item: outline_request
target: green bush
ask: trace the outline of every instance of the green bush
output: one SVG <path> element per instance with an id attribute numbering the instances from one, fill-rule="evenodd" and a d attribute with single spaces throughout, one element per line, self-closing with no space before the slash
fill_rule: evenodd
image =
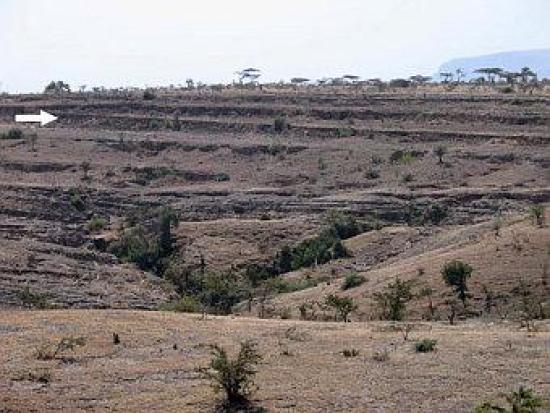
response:
<path id="1" fill-rule="evenodd" d="M 495 413 L 499 412 L 504 413 L 536 413 L 540 411 L 539 408 L 543 406 L 543 402 L 541 398 L 534 394 L 533 390 L 520 387 L 518 391 L 511 392 L 510 394 L 504 395 L 505 403 L 509 406 L 503 407 L 499 404 L 489 402 L 485 402 L 475 407 L 474 413 Z"/>
<path id="2" fill-rule="evenodd" d="M 107 221 L 103 218 L 97 216 L 93 216 L 89 222 L 87 224 L 87 229 L 92 232 L 100 231 L 100 230 L 104 229 L 107 225 Z"/>
<path id="3" fill-rule="evenodd" d="M 79 192 L 75 189 L 71 189 L 70 191 L 69 189 L 69 202 L 71 206 L 75 209 L 80 212 L 82 212 L 86 209 L 86 205 L 83 198 Z"/>
<path id="4" fill-rule="evenodd" d="M 237 279 L 230 274 L 219 275 L 211 274 L 203 280 L 203 287 L 199 295 L 200 299 L 204 306 L 208 308 L 210 312 L 218 314 L 230 314 L 233 306 L 241 301 L 246 295 L 240 287 Z"/>
<path id="5" fill-rule="evenodd" d="M 146 100 L 154 100 L 156 97 L 156 95 L 152 89 L 148 89 L 144 91 L 143 95 L 143 99 Z"/>
<path id="6" fill-rule="evenodd" d="M 226 173 L 221 172 L 223 173 L 218 173 L 214 176 L 214 180 L 218 182 L 223 182 L 228 181 L 230 180 L 230 176 Z"/>
<path id="7" fill-rule="evenodd" d="M 290 279 L 278 278 L 274 280 L 274 287 L 278 293 L 289 293 L 303 290 L 314 287 L 322 281 L 311 277 L 305 277 L 303 278 Z"/>
<path id="8" fill-rule="evenodd" d="M 455 260 L 444 265 L 443 269 L 441 271 L 442 276 L 446 284 L 454 288 L 456 293 L 464 305 L 468 295 L 467 279 L 471 277 L 473 270 L 471 266 L 463 262 Z"/>
<path id="9" fill-rule="evenodd" d="M 156 238 L 147 232 L 143 226 L 138 225 L 125 231 L 120 238 L 109 246 L 109 251 L 113 253 L 123 260 L 136 263 L 141 269 L 146 270 L 155 269 L 160 256 L 159 244 Z"/>
<path id="10" fill-rule="evenodd" d="M 530 208 L 529 213 L 531 219 L 534 225 L 536 225 L 540 227 L 543 227 L 545 222 L 545 207 L 542 205 L 535 205 Z"/>
<path id="11" fill-rule="evenodd" d="M 357 305 L 351 297 L 340 297 L 336 295 L 331 294 L 326 297 L 325 301 L 325 305 L 334 309 L 343 322 L 347 322 L 350 314 L 357 309 Z"/>
<path id="12" fill-rule="evenodd" d="M 357 349 L 353 348 L 351 349 L 344 349 L 342 352 L 343 356 L 347 358 L 356 357 L 359 355 L 359 351 Z"/>
<path id="13" fill-rule="evenodd" d="M 288 126 L 286 118 L 284 115 L 278 115 L 274 120 L 273 124 L 273 128 L 276 133 L 282 133 L 287 130 Z"/>
<path id="14" fill-rule="evenodd" d="M 7 133 L 3 133 L 2 136 L 3 139 L 21 139 L 25 136 L 24 135 L 23 131 L 17 128 L 10 128 Z"/>
<path id="15" fill-rule="evenodd" d="M 345 279 L 342 286 L 342 290 L 346 290 L 357 287 L 361 285 L 366 282 L 366 278 L 365 277 L 354 272 L 349 274 L 348 274 Z"/>
<path id="16" fill-rule="evenodd" d="M 415 343 L 415 348 L 416 352 L 426 353 L 429 352 L 433 352 L 435 349 L 437 342 L 436 340 L 428 339 L 424 339 L 420 341 Z"/>
<path id="17" fill-rule="evenodd" d="M 238 354 L 235 358 L 230 358 L 225 349 L 218 345 L 210 345 L 212 358 L 208 368 L 200 368 L 199 370 L 207 378 L 211 380 L 212 385 L 216 391 L 224 391 L 226 396 L 226 400 L 229 405 L 233 406 L 246 403 L 249 395 L 254 388 L 254 384 L 253 379 L 256 373 L 256 368 L 262 357 L 256 349 L 256 344 L 251 341 L 245 341 L 240 344 L 240 350 Z"/>
<path id="18" fill-rule="evenodd" d="M 380 311 L 380 315 L 382 319 L 397 321 L 403 320 L 405 316 L 406 305 L 413 297 L 411 290 L 411 282 L 407 281 L 401 281 L 399 277 L 397 277 L 394 283 L 389 284 L 384 292 L 375 293 L 374 296 Z"/>
<path id="19" fill-rule="evenodd" d="M 17 296 L 20 301 L 26 306 L 38 309 L 51 309 L 56 307 L 50 303 L 48 295 L 45 294 L 32 292 L 28 286 L 22 290 L 17 292 Z"/>
<path id="20" fill-rule="evenodd" d="M 380 174 L 379 170 L 373 169 L 371 168 L 365 172 L 365 178 L 371 180 L 377 179 L 380 178 Z"/>
<path id="21" fill-rule="evenodd" d="M 168 303 L 164 303 L 159 306 L 159 310 L 164 311 L 170 311 L 188 313 L 199 313 L 203 310 L 200 302 L 197 298 L 193 296 L 186 295 L 176 301 L 173 301 Z"/>

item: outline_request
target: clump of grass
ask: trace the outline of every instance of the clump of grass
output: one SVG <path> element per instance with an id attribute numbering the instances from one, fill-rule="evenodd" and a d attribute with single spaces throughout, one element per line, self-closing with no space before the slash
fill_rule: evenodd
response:
<path id="1" fill-rule="evenodd" d="M 365 178 L 371 180 L 377 179 L 380 177 L 380 173 L 379 170 L 371 168 L 365 172 Z"/>
<path id="2" fill-rule="evenodd" d="M 84 200 L 80 193 L 77 189 L 73 188 L 69 190 L 69 202 L 71 206 L 75 209 L 80 212 L 82 212 L 86 209 L 86 205 Z"/>
<path id="3" fill-rule="evenodd" d="M 159 306 L 159 310 L 164 311 L 170 311 L 186 313 L 199 313 L 203 310 L 200 302 L 197 298 L 193 296 L 186 295 L 176 301 L 173 301 L 168 303 L 164 303 Z"/>
<path id="4" fill-rule="evenodd" d="M 349 274 L 348 274 L 345 279 L 342 286 L 342 290 L 346 290 L 354 288 L 359 286 L 365 283 L 366 282 L 366 278 L 365 277 L 354 272 Z"/>
<path id="5" fill-rule="evenodd" d="M 424 339 L 415 343 L 415 348 L 416 352 L 424 353 L 431 352 L 435 351 L 437 340 L 429 339 Z"/>
<path id="6" fill-rule="evenodd" d="M 103 218 L 97 216 L 93 216 L 87 224 L 87 229 L 91 232 L 95 232 L 99 231 L 103 229 L 107 226 L 107 221 Z"/>
<path id="7" fill-rule="evenodd" d="M 25 136 L 22 130 L 17 128 L 11 128 L 7 131 L 9 132 L 4 133 L 1 135 L 2 139 L 11 139 L 15 140 L 17 139 L 21 139 Z"/>
<path id="8" fill-rule="evenodd" d="M 38 309 L 52 309 L 56 307 L 49 301 L 48 295 L 40 293 L 32 292 L 28 286 L 21 291 L 17 292 L 17 296 L 22 303 L 27 306 Z"/>
<path id="9" fill-rule="evenodd" d="M 377 350 L 375 351 L 372 356 L 373 360 L 379 362 L 387 362 L 390 358 L 390 354 L 387 348 L 383 348 L 385 349 Z"/>
<path id="10" fill-rule="evenodd" d="M 84 346 L 86 343 L 86 337 L 74 337 L 70 336 L 61 338 L 57 343 L 46 342 L 40 345 L 37 349 L 36 354 L 36 358 L 40 360 L 52 360 L 56 358 L 59 354 L 65 351 L 73 350 L 77 347 Z"/>
<path id="11" fill-rule="evenodd" d="M 276 133 L 282 133 L 288 129 L 288 124 L 285 116 L 283 115 L 278 115 L 274 120 L 273 124 L 273 128 Z"/>
<path id="12" fill-rule="evenodd" d="M 543 406 L 543 402 L 542 398 L 534 394 L 533 389 L 527 389 L 521 386 L 518 391 L 514 391 L 509 394 L 504 394 L 503 396 L 508 407 L 502 407 L 502 405 L 490 402 L 485 402 L 475 407 L 474 413 L 494 413 L 498 412 L 509 413 L 536 413 L 540 411 L 539 408 Z"/>
<path id="13" fill-rule="evenodd" d="M 342 352 L 343 356 L 347 358 L 357 357 L 359 355 L 359 351 L 357 349 L 353 348 L 349 349 L 344 349 Z"/>

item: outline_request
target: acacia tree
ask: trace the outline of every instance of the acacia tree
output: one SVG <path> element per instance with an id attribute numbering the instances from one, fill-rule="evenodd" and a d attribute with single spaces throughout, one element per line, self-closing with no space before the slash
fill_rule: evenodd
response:
<path id="1" fill-rule="evenodd" d="M 443 83 L 448 83 L 453 80 L 453 73 L 449 72 L 441 72 L 440 75 L 443 79 Z"/>
<path id="2" fill-rule="evenodd" d="M 410 75 L 409 79 L 413 84 L 418 85 L 423 85 L 430 81 L 432 78 L 429 76 L 425 76 L 418 74 L 417 75 L 411 76 Z"/>
<path id="3" fill-rule="evenodd" d="M 488 67 L 486 68 L 481 68 L 476 70 L 475 72 L 487 77 L 487 78 L 490 83 L 495 83 L 496 76 L 497 77 L 501 77 L 501 76 L 504 71 L 502 68 L 494 67 Z"/>
<path id="4" fill-rule="evenodd" d="M 310 79 L 302 77 L 295 77 L 290 80 L 293 85 L 301 85 L 310 81 Z"/>
<path id="5" fill-rule="evenodd" d="M 69 84 L 66 83 L 62 81 L 52 81 L 44 88 L 44 93 L 53 93 L 57 94 L 66 93 L 70 93 L 71 91 Z"/>
<path id="6" fill-rule="evenodd" d="M 461 80 L 465 77 L 465 73 L 463 69 L 461 68 L 457 68 L 455 71 L 457 83 L 461 83 Z"/>
<path id="7" fill-rule="evenodd" d="M 239 82 L 242 84 L 246 81 L 250 84 L 254 83 L 258 80 L 261 75 L 261 71 L 258 69 L 254 68 L 250 67 L 252 68 L 247 68 L 237 72 L 236 73 L 239 78 Z"/>
<path id="8" fill-rule="evenodd" d="M 458 297 L 462 302 L 465 307 L 468 289 L 467 283 L 467 279 L 471 277 L 473 269 L 470 265 L 460 261 L 457 260 L 446 263 L 441 272 L 443 278 L 446 284 L 453 287 Z"/>
<path id="9" fill-rule="evenodd" d="M 522 83 L 527 83 L 531 80 L 536 80 L 537 78 L 537 74 L 528 67 L 523 67 L 520 72 L 519 76 L 521 79 Z"/>

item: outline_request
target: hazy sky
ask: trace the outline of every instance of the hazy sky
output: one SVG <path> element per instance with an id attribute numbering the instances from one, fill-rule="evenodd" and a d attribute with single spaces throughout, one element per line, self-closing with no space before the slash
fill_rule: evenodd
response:
<path id="1" fill-rule="evenodd" d="M 231 82 L 235 70 L 251 66 L 261 68 L 264 73 L 262 80 L 280 80 L 298 76 L 312 79 L 349 73 L 369 77 L 389 78 L 419 73 L 432 74 L 442 62 L 454 58 L 503 51 L 550 47 L 550 0 L 197 0 L 0 0 L 0 91 L 39 91 L 52 79 L 68 81 L 75 89 L 80 85 L 133 86 L 183 84 L 188 77 L 206 82 Z"/>

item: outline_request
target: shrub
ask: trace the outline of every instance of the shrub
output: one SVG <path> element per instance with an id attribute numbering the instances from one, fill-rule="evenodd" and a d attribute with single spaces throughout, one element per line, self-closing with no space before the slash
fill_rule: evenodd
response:
<path id="1" fill-rule="evenodd" d="M 199 313 L 203 310 L 200 302 L 195 296 L 185 295 L 177 301 L 173 301 L 168 303 L 164 303 L 159 306 L 159 310 L 164 311 L 170 311 L 186 313 Z"/>
<path id="2" fill-rule="evenodd" d="M 49 342 L 44 343 L 37 348 L 36 355 L 37 359 L 42 360 L 50 360 L 54 359 L 62 352 L 69 350 L 73 350 L 77 347 L 86 345 L 86 341 L 85 337 L 74 337 L 70 336 L 61 338 L 57 343 L 53 344 Z"/>
<path id="3" fill-rule="evenodd" d="M 378 155 L 372 155 L 371 160 L 372 164 L 374 165 L 378 165 L 384 163 L 384 159 L 380 156 Z"/>
<path id="4" fill-rule="evenodd" d="M 540 227 L 544 227 L 545 215 L 545 209 L 543 205 L 535 205 L 530 208 L 529 214 L 532 221 L 534 225 L 536 225 Z"/>
<path id="5" fill-rule="evenodd" d="M 5 139 L 21 139 L 25 136 L 24 135 L 23 131 L 17 128 L 10 128 L 7 133 L 2 134 L 2 138 Z"/>
<path id="6" fill-rule="evenodd" d="M 289 293 L 303 290 L 314 287 L 321 281 L 310 277 L 303 277 L 305 278 L 287 279 L 279 278 L 275 280 L 274 285 L 275 288 L 278 293 Z"/>
<path id="7" fill-rule="evenodd" d="M 359 355 L 359 351 L 357 349 L 353 348 L 351 349 L 344 349 L 342 352 L 343 356 L 347 358 L 355 357 Z"/>
<path id="8" fill-rule="evenodd" d="M 71 206 L 75 209 L 80 212 L 82 212 L 86 209 L 86 205 L 80 193 L 75 189 L 70 189 L 69 192 L 69 202 Z"/>
<path id="9" fill-rule="evenodd" d="M 542 407 L 543 403 L 541 398 L 534 394 L 533 390 L 520 387 L 518 391 L 514 391 L 507 395 L 504 395 L 505 400 L 509 407 L 503 407 L 499 404 L 495 404 L 490 402 L 485 402 L 475 407 L 474 413 L 494 413 L 498 412 L 509 413 L 537 413 L 539 407 Z"/>
<path id="10" fill-rule="evenodd" d="M 143 99 L 146 100 L 154 100 L 156 97 L 156 95 L 152 89 L 146 89 L 143 94 Z"/>
<path id="11" fill-rule="evenodd" d="M 342 286 L 342 290 L 346 290 L 357 287 L 361 285 L 366 282 L 366 278 L 365 277 L 354 272 L 347 275 Z"/>
<path id="12" fill-rule="evenodd" d="M 394 79 L 390 80 L 389 85 L 390 87 L 401 88 L 408 88 L 411 84 L 411 82 L 405 79 L 397 78 L 398 79 Z"/>
<path id="13" fill-rule="evenodd" d="M 119 239 L 110 245 L 109 250 L 123 260 L 136 263 L 142 269 L 146 270 L 155 268 L 160 256 L 158 243 L 156 239 L 146 232 L 144 227 L 139 225 L 125 231 Z"/>
<path id="14" fill-rule="evenodd" d="M 208 368 L 200 368 L 199 370 L 204 376 L 210 380 L 212 385 L 216 391 L 224 390 L 227 403 L 232 406 L 247 402 L 248 396 L 254 388 L 254 384 L 253 379 L 256 373 L 256 367 L 262 358 L 256 349 L 256 344 L 251 341 L 245 341 L 240 344 L 240 350 L 236 358 L 231 359 L 228 355 L 226 350 L 218 345 L 210 345 L 212 358 Z"/>
<path id="15" fill-rule="evenodd" d="M 467 297 L 467 293 L 468 289 L 467 284 L 467 279 L 470 278 L 473 271 L 473 268 L 469 265 L 460 261 L 455 260 L 445 264 L 441 272 L 443 279 L 448 286 L 454 287 L 456 293 L 461 301 L 465 304 Z"/>
<path id="16" fill-rule="evenodd" d="M 437 342 L 436 340 L 428 339 L 424 339 L 420 341 L 415 343 L 415 348 L 416 352 L 426 353 L 429 352 L 433 352 L 435 349 Z"/>
<path id="17" fill-rule="evenodd" d="M 402 181 L 405 183 L 409 183 L 413 181 L 414 179 L 414 175 L 410 173 L 408 173 L 403 176 Z"/>
<path id="18" fill-rule="evenodd" d="M 435 225 L 439 225 L 448 215 L 447 209 L 439 204 L 433 204 L 425 209 L 424 213 L 423 222 L 425 223 L 430 222 Z"/>
<path id="19" fill-rule="evenodd" d="M 282 133 L 287 130 L 288 126 L 286 118 L 284 115 L 278 115 L 274 120 L 273 124 L 273 128 L 276 133 Z"/>
<path id="20" fill-rule="evenodd" d="M 97 216 L 93 216 L 89 222 L 87 224 L 87 229 L 92 232 L 100 231 L 101 230 L 105 228 L 107 224 L 107 221 L 103 218 Z"/>
<path id="21" fill-rule="evenodd" d="M 437 146 L 434 150 L 434 154 L 438 157 L 440 165 L 441 164 L 443 163 L 443 156 L 447 153 L 447 149 L 445 146 L 439 145 L 441 146 Z"/>
<path id="22" fill-rule="evenodd" d="M 337 131 L 337 137 L 339 138 L 343 138 L 353 136 L 355 135 L 355 131 L 351 128 L 343 127 L 345 128 L 338 128 Z"/>
<path id="23" fill-rule="evenodd" d="M 230 180 L 230 176 L 226 173 L 221 172 L 223 173 L 218 173 L 214 176 L 214 180 L 218 182 L 223 182 L 228 181 Z"/>
<path id="24" fill-rule="evenodd" d="M 403 320 L 405 315 L 406 305 L 413 297 L 411 290 L 411 281 L 401 281 L 399 277 L 397 277 L 394 283 L 389 284 L 384 292 L 377 293 L 373 294 L 379 308 L 381 318 L 386 320 L 399 321 Z"/>
<path id="25" fill-rule="evenodd" d="M 210 274 L 203 280 L 203 288 L 200 294 L 200 298 L 203 305 L 210 309 L 211 312 L 218 314 L 230 314 L 232 307 L 244 298 L 236 279 L 231 274 L 219 275 Z"/>
<path id="26" fill-rule="evenodd" d="M 336 236 L 343 240 L 352 237 L 361 233 L 363 229 L 353 216 L 340 211 L 334 210 L 330 210 L 327 217 L 327 224 L 330 230 L 335 232 Z"/>
<path id="27" fill-rule="evenodd" d="M 365 172 L 365 178 L 371 180 L 377 179 L 380 177 L 380 173 L 379 170 L 373 169 L 371 168 Z"/>
<path id="28" fill-rule="evenodd" d="M 50 309 L 55 307 L 49 301 L 48 295 L 39 293 L 32 292 L 28 286 L 22 290 L 17 292 L 17 296 L 20 301 L 25 305 L 31 307 L 39 309 Z"/>
<path id="29" fill-rule="evenodd" d="M 334 309 L 337 314 L 344 322 L 348 321 L 349 314 L 350 314 L 357 309 L 357 305 L 351 297 L 340 297 L 336 295 L 331 294 L 326 297 L 325 301 L 325 305 Z"/>
<path id="30" fill-rule="evenodd" d="M 390 354 L 387 348 L 383 348 L 385 349 L 373 351 L 375 352 L 373 354 L 372 356 L 373 360 L 379 362 L 385 362 L 389 360 L 390 358 Z"/>

